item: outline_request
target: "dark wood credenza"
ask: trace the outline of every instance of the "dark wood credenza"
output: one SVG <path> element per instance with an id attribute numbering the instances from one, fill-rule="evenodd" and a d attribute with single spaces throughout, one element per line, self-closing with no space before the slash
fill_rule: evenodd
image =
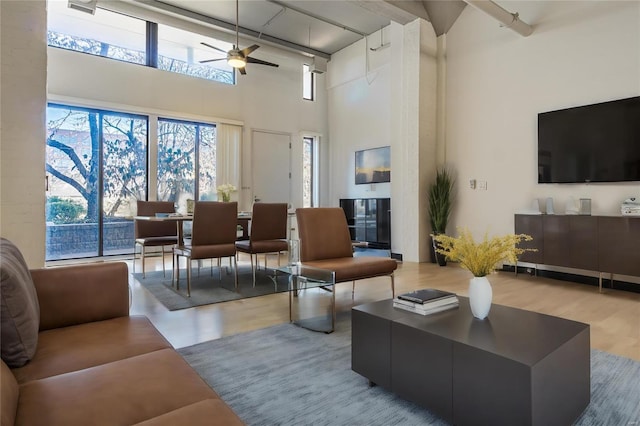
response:
<path id="1" fill-rule="evenodd" d="M 525 233 L 533 236 L 533 241 L 520 244 L 524 248 L 535 248 L 538 252 L 525 252 L 518 261 L 532 263 L 595 271 L 599 273 L 600 291 L 602 287 L 602 273 L 608 273 L 640 277 L 640 217 L 626 216 L 543 215 L 515 214 L 515 234 Z"/>

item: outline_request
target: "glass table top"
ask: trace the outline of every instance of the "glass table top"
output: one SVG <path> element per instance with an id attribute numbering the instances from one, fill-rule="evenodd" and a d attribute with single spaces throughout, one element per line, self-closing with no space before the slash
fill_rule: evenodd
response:
<path id="1" fill-rule="evenodd" d="M 298 263 L 275 268 L 276 271 L 290 275 L 294 279 L 290 290 L 296 290 L 303 286 L 307 288 L 322 287 L 335 284 L 335 273 L 334 271 L 308 266 Z"/>

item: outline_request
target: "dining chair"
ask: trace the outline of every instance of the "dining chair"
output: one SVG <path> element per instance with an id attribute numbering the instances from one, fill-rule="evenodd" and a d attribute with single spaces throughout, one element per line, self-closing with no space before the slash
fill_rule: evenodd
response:
<path id="1" fill-rule="evenodd" d="M 190 242 L 173 248 L 174 275 L 177 289 L 179 289 L 180 279 L 179 273 L 180 269 L 179 261 L 180 257 L 186 257 L 187 281 L 187 293 L 190 298 L 191 286 L 191 260 L 218 259 L 219 277 L 221 282 L 221 259 L 227 257 L 232 258 L 234 263 L 234 282 L 236 290 L 238 284 L 237 263 L 235 258 L 236 252 L 235 244 L 237 232 L 237 202 L 195 201 L 192 226 L 192 236 Z"/>
<path id="2" fill-rule="evenodd" d="M 256 271 L 258 267 L 258 254 L 265 254 L 265 270 L 267 267 L 267 254 L 277 254 L 278 258 L 278 266 L 280 266 L 280 253 L 288 250 L 287 231 L 288 213 L 287 211 L 288 207 L 286 203 L 254 203 L 252 211 L 250 233 L 248 240 L 240 240 L 235 243 L 237 251 L 249 254 L 251 259 L 251 265 L 253 276 L 253 285 L 255 288 L 256 278 Z"/>
<path id="3" fill-rule="evenodd" d="M 165 247 L 174 245 L 178 243 L 178 234 L 177 227 L 175 222 L 158 222 L 142 220 L 134 220 L 134 249 L 133 272 L 135 273 L 137 247 L 140 246 L 143 279 L 145 276 L 145 252 L 146 247 L 161 247 L 162 253 L 163 277 L 165 274 L 165 265 L 164 261 L 165 251 Z M 147 201 L 137 200 L 137 216 L 155 216 L 156 213 L 175 213 L 174 203 L 161 201 Z"/>
<path id="4" fill-rule="evenodd" d="M 339 208 L 297 208 L 296 213 L 300 243 L 300 260 L 302 264 L 335 272 L 335 283 L 352 281 L 352 299 L 354 298 L 355 288 L 355 281 L 374 277 L 385 276 L 390 276 L 392 298 L 395 297 L 394 272 L 397 268 L 397 263 L 394 259 L 374 256 L 353 256 L 353 248 L 344 210 Z"/>

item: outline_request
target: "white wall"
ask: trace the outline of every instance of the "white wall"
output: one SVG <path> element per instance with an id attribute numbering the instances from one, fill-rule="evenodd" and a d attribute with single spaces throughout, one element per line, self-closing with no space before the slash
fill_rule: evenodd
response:
<path id="1" fill-rule="evenodd" d="M 404 26 L 393 23 L 383 30 L 383 43 L 390 43 L 387 48 L 375 51 L 369 49 L 380 45 L 380 31 L 333 55 L 329 67 L 329 125 L 331 140 L 331 203 L 337 206 L 339 198 L 392 198 L 392 251 L 403 255 L 404 260 L 423 261 L 428 255 L 428 228 L 426 208 L 426 188 L 428 177 L 435 171 L 436 157 L 436 36 L 430 24 L 419 19 Z M 391 145 L 391 183 L 368 185 L 355 185 L 354 151 Z"/>
<path id="2" fill-rule="evenodd" d="M 390 183 L 381 183 L 370 185 L 355 185 L 355 151 L 392 145 L 391 134 L 391 68 L 389 62 L 390 47 L 375 52 L 368 49 L 379 46 L 380 36 L 378 32 L 367 39 L 363 39 L 334 54 L 328 65 L 328 97 L 329 125 L 331 140 L 330 156 L 331 160 L 330 174 L 331 178 L 330 205 L 337 206 L 340 198 L 390 198 Z M 394 169 L 392 164 L 392 181 L 394 178 Z"/>
<path id="3" fill-rule="evenodd" d="M 466 7 L 446 37 L 447 74 L 446 111 L 446 160 L 457 170 L 457 196 L 450 233 L 457 226 L 467 227 L 478 236 L 487 231 L 491 234 L 513 232 L 513 214 L 529 207 L 533 198 L 554 198 L 556 212 L 563 212 L 568 198 L 592 198 L 592 214 L 619 214 L 620 203 L 627 197 L 640 195 L 640 183 L 608 184 L 537 184 L 537 113 L 546 111 L 640 95 L 640 2 L 589 1 L 547 2 L 499 2 L 507 10 L 519 13 L 522 20 L 535 26 L 533 34 L 526 38 L 500 26 L 492 18 L 470 7 Z M 487 190 L 471 190 L 468 184 L 469 178 L 488 181 Z"/>
<path id="4" fill-rule="evenodd" d="M 261 58 L 280 64 L 279 69 L 249 64 L 247 68 L 247 74 L 238 76 L 236 85 L 229 85 L 60 49 L 49 47 L 48 77 L 50 99 L 71 100 L 72 103 L 99 106 L 103 105 L 132 112 L 147 112 L 169 117 L 209 121 L 227 120 L 244 124 L 242 192 L 239 196 L 241 209 L 250 209 L 252 197 L 251 180 L 251 130 L 256 129 L 288 133 L 292 135 L 293 147 L 292 158 L 301 159 L 301 132 L 312 132 L 322 135 L 327 135 L 327 104 L 324 86 L 324 75 L 318 75 L 316 79 L 318 98 L 315 102 L 303 101 L 302 96 L 302 65 L 307 59 L 299 55 L 279 51 L 267 46 L 261 46 Z M 301 205 L 302 189 L 301 184 L 301 165 L 297 160 L 292 166 L 292 177 L 294 196 L 292 200 L 295 207 Z"/>
<path id="5" fill-rule="evenodd" d="M 18 245 L 30 267 L 43 267 L 45 256 L 45 225 L 44 202 L 45 179 L 44 166 L 45 116 L 46 94 L 46 14 L 44 1 L 4 1 L 0 1 L 0 31 L 1 73 L 0 88 L 1 93 L 0 116 L 0 234 Z"/>

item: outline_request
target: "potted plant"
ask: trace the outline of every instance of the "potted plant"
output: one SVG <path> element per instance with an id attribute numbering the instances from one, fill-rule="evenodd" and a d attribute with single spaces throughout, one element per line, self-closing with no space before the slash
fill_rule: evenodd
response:
<path id="1" fill-rule="evenodd" d="M 437 261 L 440 266 L 446 266 L 446 258 L 436 251 L 436 242 L 433 238 L 433 236 L 445 233 L 450 214 L 452 210 L 453 198 L 454 179 L 450 171 L 445 167 L 440 167 L 437 171 L 435 180 L 430 187 L 428 192 L 429 204 L 429 220 L 432 232 L 430 236 L 431 242 L 432 258 L 432 262 Z"/>
<path id="2" fill-rule="evenodd" d="M 470 281 L 469 291 L 470 307 L 475 318 L 482 319 L 486 318 L 489 312 L 492 300 L 492 291 L 491 286 L 486 276 L 494 271 L 498 264 L 505 260 L 517 265 L 517 257 L 526 251 L 536 251 L 536 249 L 519 248 L 518 244 L 524 241 L 531 241 L 532 237 L 526 234 L 510 234 L 489 238 L 486 232 L 483 240 L 477 243 L 469 230 L 459 230 L 460 236 L 456 238 L 442 234 L 432 237 L 439 245 L 437 252 L 453 261 L 457 261 L 464 268 L 469 270 L 474 276 Z"/>

